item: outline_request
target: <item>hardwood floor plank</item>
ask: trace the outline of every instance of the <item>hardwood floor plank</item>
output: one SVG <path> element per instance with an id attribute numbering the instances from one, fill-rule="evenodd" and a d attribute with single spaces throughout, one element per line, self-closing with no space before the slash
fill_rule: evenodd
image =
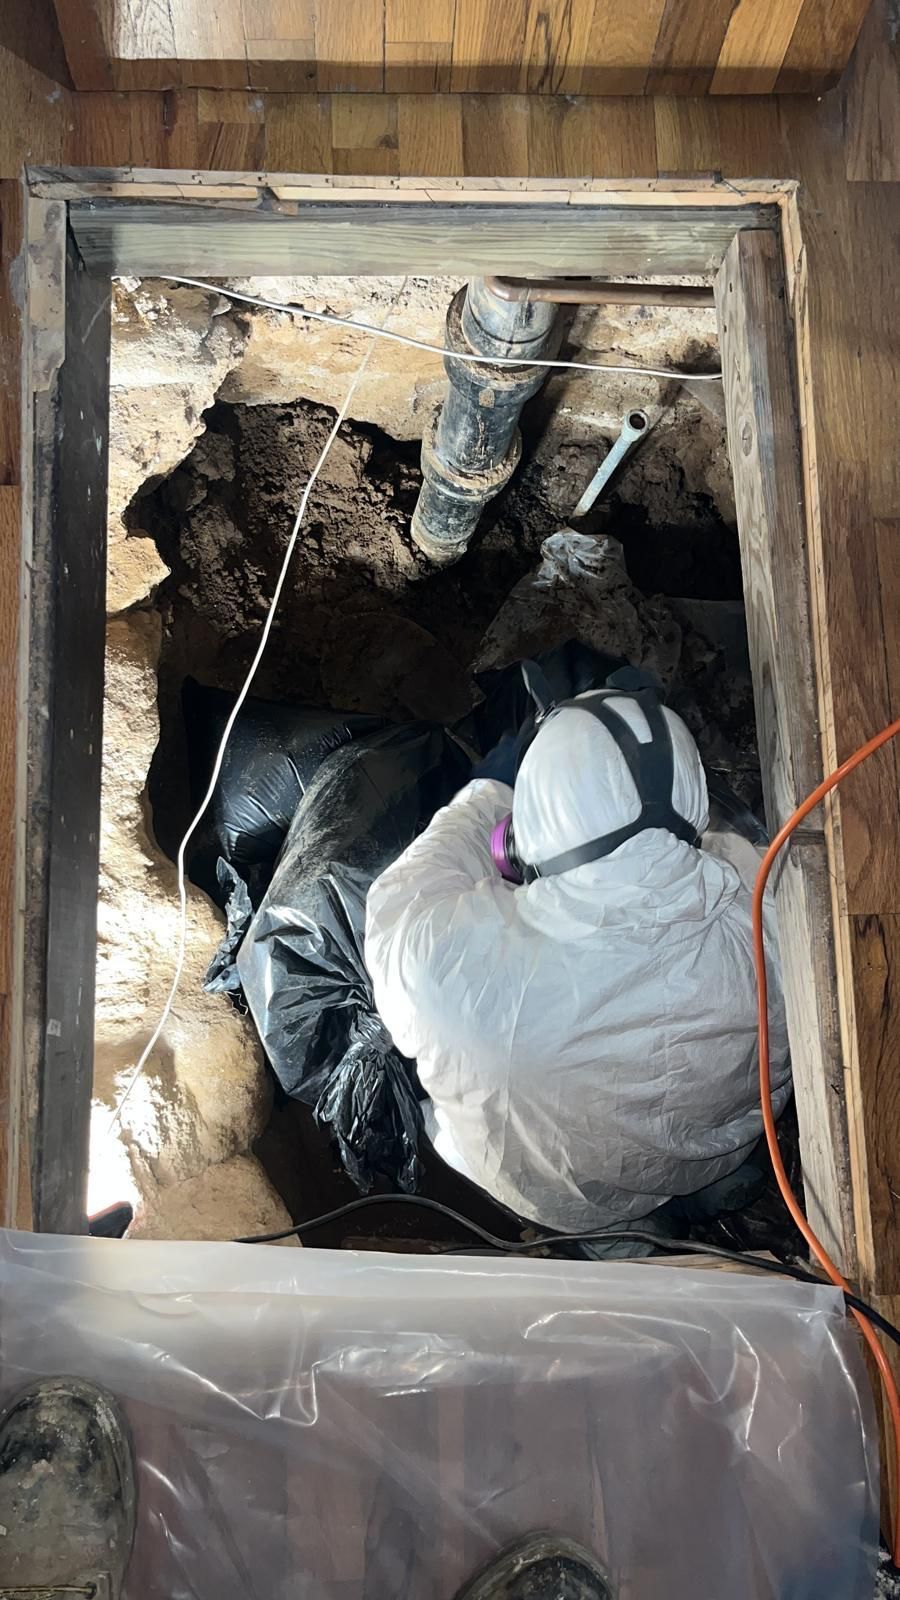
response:
<path id="1" fill-rule="evenodd" d="M 889 20 L 886 0 L 875 0 L 867 15 L 844 83 L 846 130 L 846 176 L 850 181 L 900 182 L 900 36 Z"/>
<path id="2" fill-rule="evenodd" d="M 880 587 L 875 522 L 870 510 L 865 465 L 830 461 L 822 485 L 823 554 L 825 594 L 830 630 L 831 697 L 836 760 L 844 761 L 867 736 L 878 731 L 890 720 L 892 709 L 882 621 L 885 598 Z M 842 869 L 842 902 L 850 914 L 900 912 L 900 864 L 894 842 L 900 825 L 897 753 L 891 748 L 873 758 L 848 777 L 841 786 L 837 808 Z"/>
<path id="3" fill-rule="evenodd" d="M 804 0 L 785 0 L 773 7 L 768 0 L 739 0 L 732 13 L 717 61 L 710 88 L 711 94 L 768 94 L 773 92 Z"/>
<path id="4" fill-rule="evenodd" d="M 895 1023 L 900 1010 L 900 916 L 873 914 L 849 919 L 858 1042 L 857 1081 L 852 1084 L 854 1107 L 859 1120 L 857 1147 L 865 1162 L 860 1189 L 865 1194 L 868 1217 L 860 1235 L 870 1237 L 870 1257 L 861 1259 L 861 1271 L 866 1290 L 879 1294 L 900 1294 L 900 1082 L 900 1030 Z"/>
<path id="5" fill-rule="evenodd" d="M 804 0 L 776 85 L 777 92 L 792 94 L 810 94 L 823 91 L 836 83 L 851 55 L 868 7 L 869 0 Z"/>
<path id="6" fill-rule="evenodd" d="M 578 94 L 582 87 L 583 70 L 593 26 L 594 0 L 564 0 L 555 7 L 533 4 L 527 8 L 523 56 L 518 86 L 521 92 L 546 95 Z"/>
<path id="7" fill-rule="evenodd" d="M 110 45 L 112 0 L 54 0 L 57 19 L 72 80 L 76 89 L 83 91 L 98 91 L 111 89 L 113 85 Z"/>
<path id="8" fill-rule="evenodd" d="M 460 96 L 428 94 L 424 95 L 399 95 L 398 100 L 398 128 L 399 172 L 410 175 L 451 176 L 461 175 L 464 171 L 462 101 Z"/>
<path id="9" fill-rule="evenodd" d="M 387 41 L 385 48 L 385 92 L 410 93 L 444 93 L 450 88 L 452 47 L 450 42 L 437 41 L 415 44 Z"/>
<path id="10" fill-rule="evenodd" d="M 485 177 L 527 176 L 529 168 L 529 107 L 526 97 L 470 94 L 462 97 L 462 121 L 464 166 L 466 175 Z"/>
<path id="11" fill-rule="evenodd" d="M 62 160 L 70 165 L 104 167 L 127 166 L 131 161 L 131 114 L 130 97 L 123 93 L 103 93 L 75 96 L 63 140 Z"/>
<path id="12" fill-rule="evenodd" d="M 384 87 L 384 54 L 385 0 L 315 0 L 315 35 L 318 91 L 327 93 L 347 91 L 381 91 Z"/>
<path id="13" fill-rule="evenodd" d="M 385 19 L 385 40 L 390 43 L 419 44 L 426 40 L 451 45 L 453 40 L 456 5 L 456 0 L 386 0 Z"/>
<path id="14" fill-rule="evenodd" d="M 450 88 L 454 92 L 500 92 L 513 93 L 518 89 L 524 53 L 529 0 L 457 0 L 454 32 Z"/>
<path id="15" fill-rule="evenodd" d="M 528 155 L 528 174 L 534 177 L 590 178 L 594 169 L 594 127 L 591 102 L 585 99 L 571 100 L 545 96 L 533 96 L 529 98 Z"/>
<path id="16" fill-rule="evenodd" d="M 595 0 L 595 4 L 586 62 L 582 73 L 581 88 L 585 94 L 626 96 L 643 94 L 667 0 L 646 0 L 641 6 L 625 10 L 618 0 Z"/>
<path id="17" fill-rule="evenodd" d="M 271 173 L 327 173 L 333 171 L 331 101 L 330 96 L 297 94 L 265 97 L 265 125 L 264 165 Z"/>
<path id="18" fill-rule="evenodd" d="M 692 0 L 686 7 L 682 0 L 667 0 L 654 50 L 645 91 L 652 94 L 703 95 L 709 89 L 736 0 Z"/>

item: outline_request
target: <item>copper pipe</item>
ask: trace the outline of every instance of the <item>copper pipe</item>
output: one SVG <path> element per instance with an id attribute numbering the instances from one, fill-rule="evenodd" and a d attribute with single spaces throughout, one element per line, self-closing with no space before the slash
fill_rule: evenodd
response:
<path id="1" fill-rule="evenodd" d="M 560 304 L 595 305 L 610 304 L 699 307 L 715 305 L 712 286 L 615 282 L 586 279 L 530 279 L 494 276 L 485 279 L 486 285 L 495 296 L 506 302 L 551 302 Z"/>

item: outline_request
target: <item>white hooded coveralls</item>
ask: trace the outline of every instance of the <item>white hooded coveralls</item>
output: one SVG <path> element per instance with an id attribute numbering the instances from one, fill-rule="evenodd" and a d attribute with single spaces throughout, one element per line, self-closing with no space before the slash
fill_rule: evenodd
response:
<path id="1" fill-rule="evenodd" d="M 751 942 L 750 889 L 759 856 L 734 834 L 707 834 L 700 850 L 662 829 L 644 830 L 602 860 L 516 888 L 501 879 L 489 853 L 492 828 L 512 808 L 517 849 L 525 862 L 539 863 L 633 821 L 642 809 L 631 775 L 610 732 L 575 702 L 544 723 L 522 761 L 514 792 L 497 781 L 474 780 L 436 815 L 426 830 L 373 884 L 368 895 L 365 952 L 379 1012 L 400 1051 L 414 1059 L 431 1102 L 426 1122 L 439 1155 L 503 1203 L 536 1222 L 565 1231 L 601 1228 L 646 1215 L 673 1196 L 688 1194 L 727 1175 L 744 1161 L 760 1134 L 755 980 Z M 680 718 L 665 709 L 674 747 L 673 807 L 701 833 L 709 826 L 706 783 L 695 742 Z M 789 1096 L 789 1068 L 773 905 L 765 911 L 770 984 L 772 1082 L 777 1113 Z M 617 697 L 612 703 L 642 741 L 650 737 L 646 719 L 634 700 Z"/>

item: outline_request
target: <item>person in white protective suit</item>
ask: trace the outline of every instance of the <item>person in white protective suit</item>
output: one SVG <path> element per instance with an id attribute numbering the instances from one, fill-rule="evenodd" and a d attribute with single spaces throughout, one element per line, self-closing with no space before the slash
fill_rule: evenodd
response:
<path id="1" fill-rule="evenodd" d="M 561 1231 L 601 1229 L 645 1217 L 666 1202 L 712 1185 L 743 1164 L 761 1135 L 750 892 L 759 854 L 735 834 L 708 834 L 708 789 L 696 744 L 680 717 L 660 705 L 653 691 L 591 693 L 565 703 L 540 724 L 520 763 L 514 788 L 486 779 L 471 781 L 373 884 L 368 895 L 365 952 L 379 1012 L 400 1051 L 415 1060 L 427 1096 L 426 1127 L 444 1160 L 525 1218 Z M 776 1114 L 790 1097 L 789 1066 L 773 907 L 765 909 L 770 985 L 772 1079 Z M 518 886 L 501 876 L 497 862 L 525 878 Z"/>

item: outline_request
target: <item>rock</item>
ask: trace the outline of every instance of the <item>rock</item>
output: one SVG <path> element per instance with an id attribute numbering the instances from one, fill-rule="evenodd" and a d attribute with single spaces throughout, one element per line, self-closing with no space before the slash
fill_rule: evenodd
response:
<path id="1" fill-rule="evenodd" d="M 169 569 L 160 556 L 155 541 L 142 530 L 125 531 L 123 527 L 111 543 L 107 572 L 107 612 L 111 615 L 122 612 L 152 597 L 158 587 L 169 574 Z"/>
<path id="2" fill-rule="evenodd" d="M 128 1238 L 192 1240 L 225 1240 L 281 1231 L 291 1226 L 292 1219 L 257 1158 L 240 1155 L 205 1169 L 201 1175 L 147 1194 L 128 1232 Z M 294 1236 L 281 1243 L 296 1247 L 300 1241 Z"/>
<path id="3" fill-rule="evenodd" d="M 151 542 L 128 535 L 122 517 L 136 494 L 149 482 L 165 477 L 182 460 L 204 429 L 203 412 L 211 405 L 224 378 L 241 356 L 247 335 L 230 314 L 215 314 L 227 302 L 199 291 L 162 285 L 138 286 L 130 293 L 119 283 L 113 292 L 111 353 L 108 528 L 109 542 L 107 591 L 109 612 L 116 613 L 146 598 L 169 573 Z"/>
<path id="4" fill-rule="evenodd" d="M 362 333 L 277 312 L 252 311 L 245 310 L 249 335 L 241 358 L 222 386 L 222 400 L 252 404 L 309 399 L 337 409 L 372 342 Z M 443 347 L 447 308 L 461 280 L 453 278 L 298 277 L 294 278 L 233 280 L 234 288 L 269 299 L 289 301 L 399 333 Z M 446 386 L 442 357 L 392 341 L 376 339 L 352 401 L 352 417 L 379 426 L 397 439 L 421 439 L 424 425 L 443 398 Z"/>
<path id="5" fill-rule="evenodd" d="M 110 1168 L 114 1186 L 122 1187 L 114 1155 L 101 1149 L 113 1137 L 126 1142 L 136 1192 L 141 1196 L 201 1174 L 206 1167 L 248 1150 L 268 1119 L 272 1092 L 252 1026 L 221 997 L 204 994 L 201 980 L 223 929 L 219 913 L 201 892 L 188 885 L 186 955 L 178 997 L 159 1042 L 133 1088 L 134 1065 L 162 1013 L 175 967 L 180 927 L 175 867 L 157 848 L 148 830 L 144 807 L 146 776 L 158 736 L 156 671 L 161 635 L 160 617 L 153 611 L 133 611 L 109 623 L 106 671 L 95 1045 L 96 1163 Z M 117 1127 L 109 1134 L 109 1112 L 121 1107 Z M 102 1202 L 124 1197 L 115 1191 Z"/>

